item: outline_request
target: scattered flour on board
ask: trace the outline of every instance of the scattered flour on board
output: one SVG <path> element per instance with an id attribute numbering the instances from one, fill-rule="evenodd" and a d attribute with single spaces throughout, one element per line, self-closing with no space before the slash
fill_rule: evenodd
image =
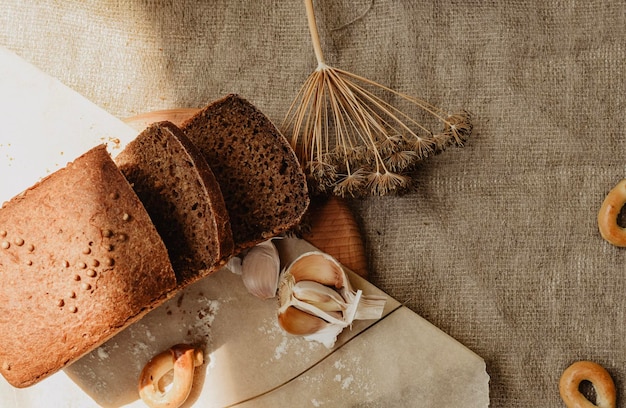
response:
<path id="1" fill-rule="evenodd" d="M 155 340 L 156 342 L 156 337 L 152 334 L 150 330 L 147 330 L 146 332 L 146 336 L 148 339 L 149 340 L 154 342 Z"/>
<path id="2" fill-rule="evenodd" d="M 103 360 L 109 358 L 109 353 L 102 347 L 98 347 L 97 351 L 97 355 L 100 360 Z"/>
<path id="3" fill-rule="evenodd" d="M 136 357 L 133 359 L 135 364 L 136 370 L 140 371 L 145 363 L 140 357 L 143 356 L 149 356 L 151 353 L 151 349 L 149 345 L 143 342 L 137 342 L 132 344 L 130 348 L 132 355 Z"/>
<path id="4" fill-rule="evenodd" d="M 324 346 L 319 343 L 305 340 L 302 337 L 289 335 L 279 326 L 277 318 L 271 317 L 263 320 L 260 324 L 257 329 L 263 336 L 269 342 L 276 345 L 271 357 L 261 365 L 266 365 L 277 361 L 286 356 L 297 356 L 307 361 L 312 361 L 318 351 Z"/>
<path id="5" fill-rule="evenodd" d="M 203 307 L 198 310 L 196 314 L 196 320 L 192 327 L 192 328 L 196 335 L 199 335 L 205 337 L 209 337 L 212 325 L 220 308 L 220 303 L 218 300 L 202 299 L 198 299 L 198 303 L 199 302 L 203 303 Z"/>
<path id="6" fill-rule="evenodd" d="M 344 357 L 334 362 L 330 369 L 319 370 L 308 373 L 298 378 L 298 381 L 306 384 L 312 390 L 325 389 L 324 394 L 317 395 L 310 400 L 313 407 L 319 407 L 325 404 L 335 405 L 338 397 L 342 395 L 356 395 L 360 401 L 365 401 L 372 397 L 376 387 L 372 380 L 371 370 L 363 365 L 360 356 Z"/>
<path id="7" fill-rule="evenodd" d="M 287 353 L 288 347 L 288 341 L 287 336 L 283 337 L 281 343 L 276 347 L 274 355 L 274 359 L 277 360 Z"/>
<path id="8" fill-rule="evenodd" d="M 361 365 L 361 356 L 352 356 L 352 357 L 336 360 L 332 367 L 336 370 L 334 381 L 338 383 L 343 391 L 349 392 L 352 395 L 357 393 L 366 397 L 371 396 L 374 390 L 374 386 L 369 379 L 372 378 L 370 369 Z"/>

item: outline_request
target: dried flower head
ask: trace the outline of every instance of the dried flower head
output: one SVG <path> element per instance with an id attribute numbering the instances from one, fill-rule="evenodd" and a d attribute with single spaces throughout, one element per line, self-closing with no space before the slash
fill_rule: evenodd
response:
<path id="1" fill-rule="evenodd" d="M 386 195 L 405 191 L 411 183 L 409 172 L 414 169 L 415 163 L 443 150 L 450 145 L 463 146 L 471 134 L 472 128 L 470 115 L 465 111 L 450 115 L 423 100 L 411 97 L 368 79 L 344 70 L 327 65 L 324 61 L 313 10 L 312 0 L 305 0 L 310 31 L 318 66 L 309 76 L 297 94 L 282 125 L 283 132 L 291 137 L 291 143 L 311 181 L 313 191 L 330 192 L 341 196 Z M 441 124 L 443 131 L 435 133 L 414 117 L 425 115 Z M 400 109 L 385 100 L 396 99 L 407 107 Z"/>
<path id="2" fill-rule="evenodd" d="M 402 172 L 411 170 L 415 165 L 418 162 L 422 159 L 416 151 L 408 149 L 396 150 L 398 151 L 391 152 L 387 155 L 385 161 L 386 167 L 395 172 Z"/>
<path id="3" fill-rule="evenodd" d="M 370 174 L 368 178 L 367 186 L 372 195 L 383 196 L 392 193 L 399 193 L 409 188 L 410 184 L 410 178 L 406 176 L 388 171 L 382 173 L 377 171 Z"/>
<path id="4" fill-rule="evenodd" d="M 348 174 L 345 174 L 337 180 L 334 185 L 333 192 L 334 194 L 342 197 L 358 195 L 365 187 L 367 180 L 367 173 L 364 168 L 360 168 Z"/>

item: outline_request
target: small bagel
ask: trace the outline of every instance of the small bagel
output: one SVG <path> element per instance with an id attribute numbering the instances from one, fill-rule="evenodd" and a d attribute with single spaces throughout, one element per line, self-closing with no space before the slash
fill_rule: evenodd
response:
<path id="1" fill-rule="evenodd" d="M 616 404 L 616 391 L 614 383 L 609 373 L 603 367 L 596 363 L 589 361 L 579 361 L 574 363 L 565 370 L 562 375 L 559 384 L 559 389 L 561 397 L 568 408 L 615 408 Z M 596 405 L 592 404 L 579 390 L 580 383 L 585 380 L 591 382 L 596 392 Z"/>
<path id="2" fill-rule="evenodd" d="M 622 208 L 626 203 L 626 179 L 623 179 L 608 193 L 598 213 L 598 226 L 602 237 L 610 243 L 619 247 L 626 247 L 626 230 L 618 225 L 617 218 Z"/>
<path id="3" fill-rule="evenodd" d="M 140 375 L 138 387 L 140 398 L 151 408 L 176 408 L 181 406 L 189 396 L 193 384 L 194 368 L 203 364 L 203 356 L 202 351 L 188 345 L 178 344 L 166 350 L 152 358 L 145 366 Z M 173 379 L 170 388 L 164 391 L 160 389 L 159 382 L 163 376 L 173 369 Z"/>

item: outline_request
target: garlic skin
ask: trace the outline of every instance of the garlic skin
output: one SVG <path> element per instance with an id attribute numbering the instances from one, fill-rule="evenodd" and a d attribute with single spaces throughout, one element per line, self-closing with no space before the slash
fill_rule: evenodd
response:
<path id="1" fill-rule="evenodd" d="M 355 320 L 379 319 L 382 315 L 387 297 L 363 295 L 361 290 L 354 291 L 342 266 L 331 255 L 318 251 L 303 253 L 291 263 L 281 276 L 278 289 L 279 299 L 278 322 L 282 329 L 288 333 L 302 336 L 307 340 L 320 342 L 329 349 L 333 347 L 339 334 Z"/>
<path id="2" fill-rule="evenodd" d="M 241 272 L 242 280 L 248 292 L 255 296 L 265 300 L 275 297 L 278 287 L 278 283 L 280 272 L 280 260 L 278 251 L 271 239 L 256 245 L 250 249 L 243 259 L 241 266 Z"/>
<path id="3" fill-rule="evenodd" d="M 229 259 L 225 266 L 228 270 L 230 270 L 233 274 L 240 275 L 242 274 L 242 259 L 237 256 L 233 256 L 233 257 Z"/>

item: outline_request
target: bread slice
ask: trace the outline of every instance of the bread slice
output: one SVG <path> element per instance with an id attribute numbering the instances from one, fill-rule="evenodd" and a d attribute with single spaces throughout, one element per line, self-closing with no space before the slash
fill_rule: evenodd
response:
<path id="1" fill-rule="evenodd" d="M 176 279 L 165 247 L 142 204 L 103 146 L 94 148 L 9 201 L 0 210 L 0 345 L 0 372 L 15 388 L 28 386 L 55 372 L 95 348 L 166 299 L 176 285 Z"/>
<path id="2" fill-rule="evenodd" d="M 309 204 L 306 180 L 293 150 L 287 141 L 268 118 L 253 105 L 237 95 L 231 94 L 210 104 L 180 126 L 193 143 L 197 145 L 211 167 L 219 183 L 229 212 L 235 245 L 237 251 L 247 248 L 292 228 L 299 223 Z"/>
<path id="3" fill-rule="evenodd" d="M 196 147 L 188 139 L 179 128 L 169 122 L 159 122 L 148 127 L 115 158 L 117 165 L 128 180 L 144 205 L 163 240 L 167 248 L 176 273 L 179 286 L 187 284 L 218 269 L 232 256 L 234 246 L 228 213 L 218 184 L 209 166 Z"/>

